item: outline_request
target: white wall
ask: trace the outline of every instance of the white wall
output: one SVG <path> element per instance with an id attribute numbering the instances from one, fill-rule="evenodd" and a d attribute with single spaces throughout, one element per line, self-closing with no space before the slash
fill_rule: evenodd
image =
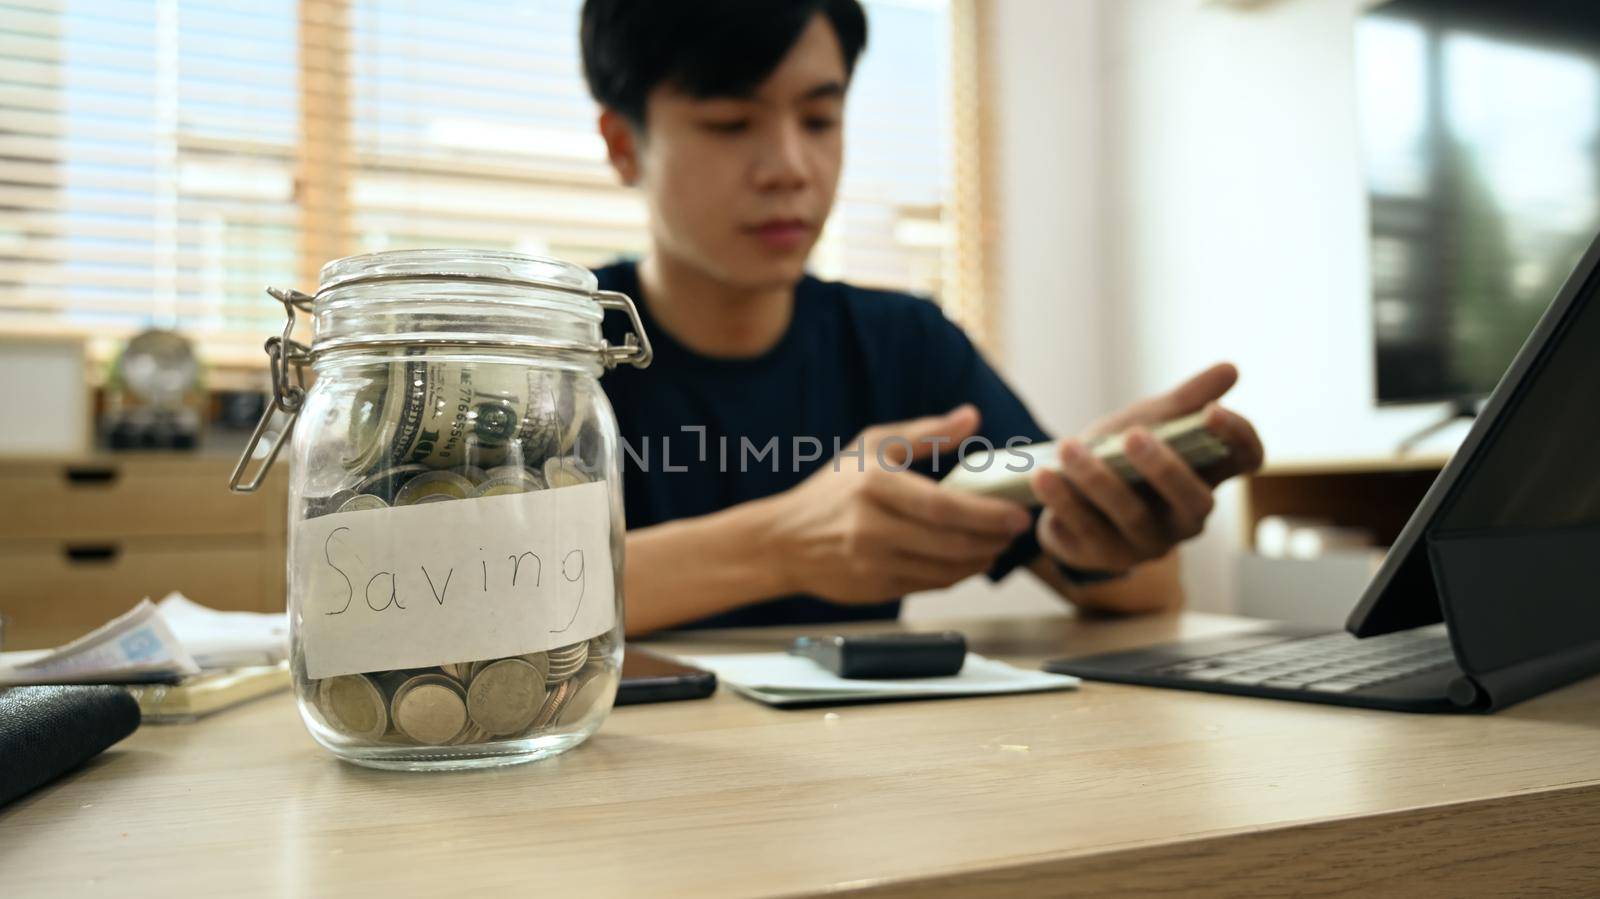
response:
<path id="1" fill-rule="evenodd" d="M 1109 399 L 1111 368 L 1105 340 L 1110 317 L 1101 296 L 1104 271 L 1097 193 L 1101 172 L 1097 136 L 1102 109 L 1097 46 L 1101 10 L 1096 3 L 1053 0 L 991 0 L 988 54 L 993 79 L 995 205 L 1000 218 L 997 252 L 1000 353 L 991 360 L 1007 377 L 1048 432 L 1073 432 L 1102 413 Z M 946 591 L 911 598 L 906 607 L 907 618 L 1064 612 L 1065 604 L 1034 578 L 1020 572 L 996 587 L 980 576 Z"/>
<path id="2" fill-rule="evenodd" d="M 1234 401 L 1254 414 L 1276 458 L 1384 453 L 1438 410 L 1378 410 L 1373 403 L 1366 239 L 1366 203 L 1359 156 L 1352 29 L 1363 0 L 1282 0 L 1240 10 L 1182 0 L 1117 0 L 1107 4 L 1102 44 L 1106 62 L 1104 136 L 1110 186 L 1104 218 L 1111 240 L 1107 298 L 1114 310 L 1110 337 L 1117 349 L 1113 391 L 1121 398 L 1156 388 L 1217 358 L 1234 358 L 1245 372 Z"/>
<path id="3" fill-rule="evenodd" d="M 1001 356 L 994 361 L 1005 371 L 1049 432 L 1071 432 L 1105 413 L 1114 367 L 1104 338 L 1111 319 L 1102 298 L 1105 250 L 1098 199 L 1104 169 L 1097 136 L 1103 115 L 1099 57 L 1100 7 L 1096 3 L 1053 0 L 1003 0 L 991 4 L 989 60 L 992 66 L 996 204 L 1000 219 L 997 255 Z"/>
<path id="4" fill-rule="evenodd" d="M 1111 308 L 1112 396 L 1121 400 L 1160 388 L 1219 358 L 1236 361 L 1244 375 L 1230 402 L 1256 421 L 1272 459 L 1388 454 L 1403 437 L 1439 415 L 1437 408 L 1379 409 L 1374 405 L 1366 245 L 1367 211 L 1360 159 L 1354 64 L 1354 23 L 1366 0 L 1279 0 L 1241 9 L 1184 0 L 1106 0 L 1102 22 L 1104 116 L 1101 121 L 1107 190 L 1103 214 L 1109 250 L 1104 298 Z M 1237 496 L 1229 496 L 1207 535 L 1186 557 L 1191 594 L 1199 606 L 1229 607 L 1239 533 Z M 1455 429 L 1427 447 L 1449 450 L 1463 433 Z"/>
<path id="5" fill-rule="evenodd" d="M 1400 439 L 1440 414 L 1433 408 L 1381 410 L 1374 406 L 1366 254 L 1366 204 L 1359 157 L 1353 49 L 1354 22 L 1366 0 L 1273 0 L 1242 8 L 1180 0 L 989 0 L 994 4 L 1001 175 L 1004 358 L 997 360 L 1053 428 L 1071 431 L 1106 408 L 1164 388 L 1216 360 L 1232 359 L 1244 374 L 1229 402 L 1257 422 L 1272 460 L 1390 454 Z M 1207 534 L 1184 552 L 1192 608 L 1233 609 L 1233 567 L 1240 534 L 1237 490 L 1226 488 Z M 1426 447 L 1449 450 L 1463 433 L 1454 429 Z"/>

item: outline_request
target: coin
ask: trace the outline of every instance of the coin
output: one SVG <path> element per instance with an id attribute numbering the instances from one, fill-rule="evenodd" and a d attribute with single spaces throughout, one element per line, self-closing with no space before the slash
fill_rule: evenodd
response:
<path id="1" fill-rule="evenodd" d="M 489 479 L 526 477 L 537 478 L 535 473 L 520 465 L 502 465 L 487 470 L 486 474 Z"/>
<path id="2" fill-rule="evenodd" d="M 543 467 L 545 481 L 552 488 L 571 486 L 588 483 L 592 480 L 582 469 L 580 461 L 573 457 L 553 457 L 546 460 Z"/>
<path id="3" fill-rule="evenodd" d="M 553 725 L 566 703 L 571 697 L 574 689 L 572 681 L 568 680 L 555 685 L 549 692 L 546 700 L 534 722 L 533 729 L 542 729 Z"/>
<path id="4" fill-rule="evenodd" d="M 547 679 L 549 674 L 550 664 L 549 658 L 547 654 L 543 652 L 534 652 L 519 657 L 538 668 L 541 673 L 541 679 Z"/>
<path id="5" fill-rule="evenodd" d="M 453 663 L 451 664 L 444 664 L 439 666 L 440 670 L 447 675 L 464 684 L 471 679 L 471 663 Z"/>
<path id="6" fill-rule="evenodd" d="M 326 678 L 319 681 L 316 696 L 316 702 L 330 726 L 351 736 L 374 740 L 381 738 L 387 729 L 389 722 L 385 699 L 377 684 L 364 675 L 353 674 Z"/>
<path id="7" fill-rule="evenodd" d="M 388 504 L 380 497 L 369 494 L 360 494 L 352 497 L 337 508 L 339 512 L 353 512 L 389 508 Z"/>
<path id="8" fill-rule="evenodd" d="M 544 704 L 546 693 L 544 678 L 537 667 L 520 658 L 505 658 L 484 667 L 473 676 L 467 691 L 467 708 L 470 719 L 490 734 L 505 735 L 523 731 L 533 722 Z"/>
<path id="9" fill-rule="evenodd" d="M 409 504 L 412 505 L 433 503 L 453 500 L 455 498 L 445 494 L 437 493 L 425 495 Z"/>
<path id="10" fill-rule="evenodd" d="M 558 726 L 576 723 L 602 705 L 609 707 L 613 701 L 619 683 L 615 671 L 592 665 L 568 682 L 574 686 L 570 697 L 558 711 L 553 723 Z"/>
<path id="11" fill-rule="evenodd" d="M 408 481 L 396 494 L 395 505 L 410 505 L 425 501 L 434 501 L 425 498 L 438 496 L 447 499 L 463 499 L 471 496 L 475 488 L 471 481 L 462 475 L 449 471 L 431 471 L 417 475 Z"/>
<path id="12" fill-rule="evenodd" d="M 547 656 L 549 665 L 546 681 L 550 685 L 570 678 L 580 670 L 588 659 L 588 642 L 584 641 L 548 651 Z"/>
<path id="13" fill-rule="evenodd" d="M 476 466 L 467 465 L 457 469 L 457 472 L 465 477 L 476 486 L 484 483 L 489 477 L 485 470 Z"/>
<path id="14" fill-rule="evenodd" d="M 327 496 L 309 497 L 305 498 L 305 517 L 309 519 L 332 513 L 338 512 L 344 504 L 357 495 L 353 490 L 341 489 Z"/>
<path id="15" fill-rule="evenodd" d="M 477 725 L 470 722 L 452 741 L 452 745 L 464 745 L 488 742 L 493 739 L 492 735 Z"/>
<path id="16" fill-rule="evenodd" d="M 427 466 L 419 464 L 411 464 L 393 467 L 376 472 L 359 482 L 354 489 L 356 493 L 376 495 L 391 505 L 399 489 L 413 477 L 428 470 Z"/>
<path id="17" fill-rule="evenodd" d="M 472 495 L 476 497 L 497 496 L 527 493 L 542 489 L 542 485 L 529 475 L 524 477 L 492 478 L 477 487 Z"/>
<path id="18" fill-rule="evenodd" d="M 467 724 L 466 694 L 461 684 L 441 674 L 426 674 L 409 678 L 396 690 L 390 704 L 391 717 L 399 731 L 417 743 L 427 745 L 444 745 L 454 739 Z"/>

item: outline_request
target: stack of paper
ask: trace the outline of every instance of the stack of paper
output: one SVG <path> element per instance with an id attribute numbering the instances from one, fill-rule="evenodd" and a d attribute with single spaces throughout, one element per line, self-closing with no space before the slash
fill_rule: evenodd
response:
<path id="1" fill-rule="evenodd" d="M 277 665 L 287 657 L 287 622 L 284 614 L 218 612 L 194 603 L 175 592 L 157 605 L 145 599 L 125 614 L 78 639 L 54 650 L 0 653 L 0 685 L 44 684 L 173 682 L 206 669 Z"/>
<path id="2" fill-rule="evenodd" d="M 179 592 L 172 592 L 157 605 L 157 609 L 179 641 L 202 669 L 216 669 L 274 665 L 287 658 L 289 631 L 286 612 L 266 613 L 235 611 L 218 611 L 193 602 Z"/>
<path id="3" fill-rule="evenodd" d="M 840 678 L 808 659 L 781 653 L 748 654 L 680 657 L 685 663 L 715 672 L 720 681 L 740 694 L 773 706 L 1034 692 L 1069 689 L 1079 685 L 1077 677 L 1021 669 L 969 652 L 959 675 L 933 678 L 866 680 Z"/>
<path id="4" fill-rule="evenodd" d="M 161 681 L 198 673 L 200 668 L 179 642 L 153 605 L 146 598 L 129 612 L 74 641 L 54 650 L 41 653 L 6 653 L 4 661 L 10 664 L 0 669 L 0 684 L 128 683 Z"/>
<path id="5" fill-rule="evenodd" d="M 185 678 L 177 685 L 157 684 L 128 685 L 127 689 L 139 703 L 143 722 L 180 723 L 189 721 L 289 687 L 291 682 L 287 662 L 281 662 L 275 665 L 244 667 L 226 670 L 205 671 L 196 676 Z"/>

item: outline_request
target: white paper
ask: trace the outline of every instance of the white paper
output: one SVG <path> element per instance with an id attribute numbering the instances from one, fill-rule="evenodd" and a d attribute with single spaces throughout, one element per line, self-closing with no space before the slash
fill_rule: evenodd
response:
<path id="1" fill-rule="evenodd" d="M 0 669 L 0 684 L 122 683 L 166 679 L 198 673 L 200 669 L 167 625 L 153 604 L 146 598 L 128 612 L 80 638 L 51 651 L 19 658 L 12 655 Z"/>
<path id="2" fill-rule="evenodd" d="M 609 493 L 606 484 L 598 482 L 525 493 L 326 515 L 295 525 L 293 590 L 300 599 L 299 628 L 310 678 L 478 660 L 546 650 L 589 639 L 610 630 L 616 621 Z"/>
<path id="3" fill-rule="evenodd" d="M 284 612 L 270 613 L 215 610 L 194 602 L 179 592 L 172 592 L 155 606 L 174 634 L 202 669 L 230 668 L 274 665 L 288 657 L 288 617 Z"/>
<path id="4" fill-rule="evenodd" d="M 721 681 L 742 694 L 773 705 L 826 701 L 998 694 L 1069 689 L 1079 685 L 1078 677 L 1023 669 L 970 652 L 957 676 L 908 679 L 848 679 L 839 677 L 806 658 L 781 653 L 681 656 L 683 662 L 715 672 Z"/>

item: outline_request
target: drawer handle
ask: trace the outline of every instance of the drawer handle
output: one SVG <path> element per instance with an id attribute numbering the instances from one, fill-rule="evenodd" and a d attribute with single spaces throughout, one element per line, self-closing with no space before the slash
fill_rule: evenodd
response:
<path id="1" fill-rule="evenodd" d="M 75 466 L 66 468 L 65 474 L 68 481 L 74 485 L 109 485 L 117 479 L 118 473 L 115 468 L 86 466 Z"/>
<path id="2" fill-rule="evenodd" d="M 65 554 L 70 562 L 77 564 L 92 563 L 100 564 L 113 562 L 120 553 L 120 547 L 110 544 L 96 544 L 92 545 L 69 545 L 64 548 Z"/>

